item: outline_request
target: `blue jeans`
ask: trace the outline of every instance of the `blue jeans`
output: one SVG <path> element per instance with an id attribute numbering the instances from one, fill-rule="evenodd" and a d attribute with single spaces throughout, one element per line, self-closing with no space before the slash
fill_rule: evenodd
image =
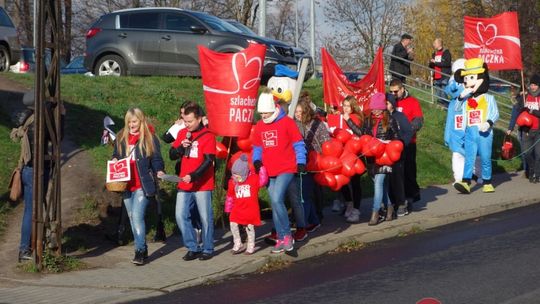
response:
<path id="1" fill-rule="evenodd" d="M 191 219 L 191 209 L 195 207 L 198 210 L 202 227 L 202 236 L 203 245 L 202 252 L 205 253 L 212 254 L 214 250 L 213 236 L 214 232 L 212 201 L 212 191 L 201 191 L 191 192 L 179 190 L 177 194 L 175 215 L 177 223 L 181 231 L 184 245 L 189 251 L 196 252 L 202 251 L 198 244 L 195 231 Z"/>
<path id="2" fill-rule="evenodd" d="M 388 182 L 386 176 L 388 174 L 375 174 L 374 179 L 374 191 L 373 206 L 372 211 L 377 213 L 380 209 L 383 202 L 386 207 L 390 201 L 388 194 Z"/>
<path id="3" fill-rule="evenodd" d="M 271 177 L 270 180 L 268 190 L 271 202 L 272 211 L 272 215 L 274 224 L 277 234 L 279 240 L 283 240 L 284 237 L 291 234 L 290 227 L 287 210 L 285 206 L 284 200 L 285 194 L 289 185 L 292 181 L 294 176 L 292 173 L 285 173 L 287 174 L 282 174 L 275 177 Z"/>
<path id="4" fill-rule="evenodd" d="M 135 247 L 135 251 L 142 251 L 146 249 L 146 239 L 145 218 L 145 214 L 147 206 L 149 202 L 142 189 L 139 189 L 133 192 L 128 191 L 124 192 L 123 197 L 123 201 L 129 218 L 134 239 Z"/>
<path id="5" fill-rule="evenodd" d="M 472 176 L 477 153 L 480 157 L 482 172 L 482 179 L 485 184 L 490 184 L 492 175 L 492 165 L 491 161 L 493 137 L 493 133 L 492 129 L 487 132 L 479 132 L 478 127 L 475 126 L 471 127 L 467 127 L 465 131 L 465 160 L 463 180 L 469 182 Z"/>
<path id="6" fill-rule="evenodd" d="M 292 180 L 289 184 L 287 188 L 287 196 L 290 202 L 292 208 L 296 223 L 296 228 L 306 228 L 306 223 L 304 211 L 304 207 L 302 205 L 300 191 L 301 191 L 300 186 L 300 179 L 298 176 L 294 176 Z"/>
<path id="7" fill-rule="evenodd" d="M 24 208 L 22 221 L 21 228 L 21 237 L 19 249 L 21 251 L 30 251 L 30 242 L 32 230 L 33 197 L 33 167 L 23 166 L 21 173 L 21 176 L 23 188 L 23 192 Z M 47 194 L 47 189 L 49 178 L 49 169 L 45 168 L 44 171 L 43 181 L 44 183 L 44 193 Z"/>
<path id="8" fill-rule="evenodd" d="M 447 107 L 449 103 L 448 98 L 448 97 L 445 92 L 445 88 L 448 83 L 448 79 L 446 78 L 441 78 L 443 79 L 434 80 L 433 84 L 436 88 L 434 89 L 435 93 L 435 96 L 438 97 L 438 102 L 443 105 Z"/>
<path id="9" fill-rule="evenodd" d="M 313 225 L 317 225 L 321 223 L 317 215 L 315 207 L 313 203 L 313 199 L 315 184 L 313 177 L 313 174 L 309 173 L 301 176 L 302 199 L 302 203 L 304 212 L 305 219 L 305 223 Z"/>

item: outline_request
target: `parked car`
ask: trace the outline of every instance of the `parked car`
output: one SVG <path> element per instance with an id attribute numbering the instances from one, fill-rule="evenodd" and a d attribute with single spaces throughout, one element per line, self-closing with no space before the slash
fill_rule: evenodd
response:
<path id="1" fill-rule="evenodd" d="M 21 52 L 21 48 L 20 47 L 16 29 L 11 19 L 2 6 L 0 8 L 0 72 L 6 72 L 10 70 L 10 66 L 17 63 L 19 60 Z"/>
<path id="2" fill-rule="evenodd" d="M 200 71 L 197 46 L 202 45 L 217 52 L 233 53 L 245 49 L 251 41 L 268 45 L 263 73 L 263 80 L 273 75 L 273 65 L 280 63 L 295 67 L 297 62 L 291 47 L 275 42 L 270 42 L 259 37 L 246 35 L 230 24 L 212 15 L 206 13 L 172 8 L 137 8 L 118 11 L 101 16 L 89 29 L 86 36 L 86 51 L 84 63 L 85 67 L 97 76 L 110 75 L 116 76 L 133 75 L 171 75 L 200 76 Z"/>
<path id="3" fill-rule="evenodd" d="M 85 74 L 89 72 L 84 66 L 84 56 L 76 56 L 63 68 L 61 70 L 61 74 Z"/>
<path id="4" fill-rule="evenodd" d="M 224 20 L 234 26 L 245 34 L 253 37 L 257 37 L 265 40 L 270 44 L 277 44 L 279 43 L 288 46 L 285 42 L 280 41 L 271 39 L 264 37 L 262 37 L 257 34 L 247 26 L 236 20 L 232 19 Z M 306 72 L 305 79 L 310 79 L 314 72 L 313 60 L 302 48 L 296 47 L 291 47 L 294 53 L 295 57 L 298 63 L 302 57 L 308 57 L 310 61 Z"/>

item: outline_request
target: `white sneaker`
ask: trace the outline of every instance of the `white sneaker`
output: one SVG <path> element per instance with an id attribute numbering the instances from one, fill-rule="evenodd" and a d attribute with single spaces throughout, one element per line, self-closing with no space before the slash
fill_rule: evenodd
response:
<path id="1" fill-rule="evenodd" d="M 351 223 L 356 223 L 360 222 L 360 216 L 361 214 L 359 210 L 355 208 L 353 208 L 350 214 L 346 219 L 346 222 Z"/>
<path id="2" fill-rule="evenodd" d="M 341 212 L 343 208 L 343 203 L 339 200 L 337 199 L 333 201 L 332 210 L 332 212 L 336 212 L 337 213 Z"/>
<path id="3" fill-rule="evenodd" d="M 345 203 L 346 207 L 344 214 L 344 217 L 347 218 L 351 215 L 354 209 L 353 204 L 353 203 L 354 202 L 350 201 Z"/>

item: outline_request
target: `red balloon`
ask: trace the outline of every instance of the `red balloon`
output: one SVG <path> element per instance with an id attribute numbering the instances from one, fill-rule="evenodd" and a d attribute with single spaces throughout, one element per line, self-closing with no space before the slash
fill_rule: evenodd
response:
<path id="1" fill-rule="evenodd" d="M 228 154 L 227 149 L 223 143 L 219 142 L 216 141 L 216 158 L 221 159 L 226 159 L 226 158 Z"/>
<path id="2" fill-rule="evenodd" d="M 323 186 L 327 186 L 326 180 L 323 173 L 318 173 L 314 174 L 314 179 L 316 183 Z"/>
<path id="3" fill-rule="evenodd" d="M 393 162 L 397 162 L 401 157 L 401 153 L 402 153 L 404 147 L 402 142 L 399 140 L 392 140 L 391 142 L 386 145 L 386 148 L 385 153 L 388 154 L 389 159 Z"/>
<path id="4" fill-rule="evenodd" d="M 322 170 L 326 172 L 330 172 L 334 174 L 339 174 L 341 171 L 342 163 L 340 159 L 336 157 L 332 156 L 323 156 L 320 161 L 319 163 Z"/>
<path id="5" fill-rule="evenodd" d="M 335 187 L 337 183 L 336 180 L 335 176 L 332 173 L 328 172 L 324 172 L 322 173 L 325 181 L 325 185 L 326 185 L 331 188 Z"/>
<path id="6" fill-rule="evenodd" d="M 377 158 L 381 156 L 385 151 L 385 144 L 378 139 L 376 138 L 372 138 L 367 144 L 363 146 L 363 154 L 368 157 L 373 157 Z"/>
<path id="7" fill-rule="evenodd" d="M 386 151 L 381 156 L 375 159 L 376 164 L 380 166 L 391 166 L 394 162 L 391 160 Z"/>
<path id="8" fill-rule="evenodd" d="M 345 130 L 344 129 L 336 128 L 333 133 L 333 137 L 340 141 L 340 142 L 344 144 L 351 139 L 352 135 L 352 134 Z"/>
<path id="9" fill-rule="evenodd" d="M 536 117 L 531 114 L 527 111 L 522 111 L 517 118 L 516 122 L 518 126 L 523 127 L 531 127 L 533 124 L 533 119 L 536 119 Z"/>
<path id="10" fill-rule="evenodd" d="M 252 142 L 250 138 L 248 137 L 246 138 L 238 139 L 237 141 L 237 145 L 241 151 L 248 152 L 252 150 Z"/>
<path id="11" fill-rule="evenodd" d="M 361 159 L 358 159 L 355 163 L 354 167 L 356 172 L 356 174 L 361 175 L 366 171 L 366 169 L 365 165 Z"/>
<path id="12" fill-rule="evenodd" d="M 323 143 L 322 146 L 322 154 L 325 156 L 329 156 L 340 157 L 343 151 L 343 145 L 339 140 L 335 139 L 330 139 L 330 140 Z"/>
<path id="13" fill-rule="evenodd" d="M 360 141 L 360 137 L 356 136 L 352 136 L 346 143 L 344 148 L 345 150 L 357 155 L 358 154 L 361 152 L 362 148 L 362 142 Z"/>
<path id="14" fill-rule="evenodd" d="M 320 170 L 320 166 L 319 164 L 321 157 L 321 156 L 318 152 L 314 151 L 310 151 L 308 154 L 306 169 L 309 171 L 318 171 Z"/>
<path id="15" fill-rule="evenodd" d="M 355 167 L 355 163 L 353 162 L 352 164 L 343 162 L 342 168 L 341 171 L 342 174 L 348 177 L 351 177 L 355 175 L 356 173 Z"/>
<path id="16" fill-rule="evenodd" d="M 339 175 L 335 175 L 336 184 L 335 189 L 331 189 L 335 191 L 336 191 L 340 189 L 345 185 L 346 185 L 350 182 L 350 178 L 345 176 L 341 174 L 337 174 Z"/>
<path id="17" fill-rule="evenodd" d="M 359 137 L 360 144 L 362 148 L 366 146 L 372 139 L 373 137 L 370 135 L 366 135 L 368 134 L 364 135 L 363 135 Z"/>

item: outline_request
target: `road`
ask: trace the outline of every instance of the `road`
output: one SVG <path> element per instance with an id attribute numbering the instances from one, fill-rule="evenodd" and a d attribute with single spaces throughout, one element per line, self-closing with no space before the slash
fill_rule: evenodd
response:
<path id="1" fill-rule="evenodd" d="M 329 255 L 297 263 L 284 270 L 263 274 L 248 275 L 218 283 L 186 289 L 155 298 L 138 301 L 136 303 L 413 303 L 425 298 L 434 298 L 444 303 L 540 303 L 540 206 L 532 206 L 471 221 L 454 224 L 411 236 L 383 241 L 371 245 L 365 249 L 350 253 Z"/>

